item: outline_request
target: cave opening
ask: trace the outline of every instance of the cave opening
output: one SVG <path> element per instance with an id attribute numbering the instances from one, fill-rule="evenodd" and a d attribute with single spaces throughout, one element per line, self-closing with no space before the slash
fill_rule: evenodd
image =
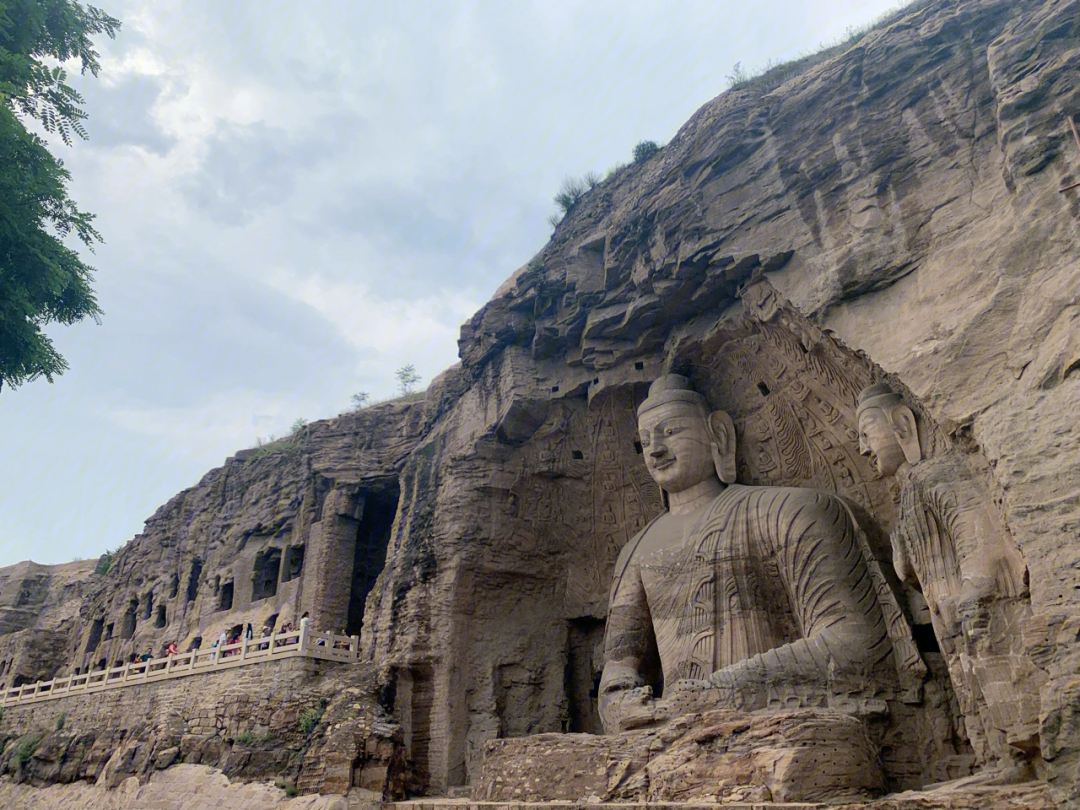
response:
<path id="1" fill-rule="evenodd" d="M 281 567 L 282 553 L 281 548 L 270 548 L 256 555 L 254 564 L 252 600 L 255 601 L 275 596 Z"/>
<path id="2" fill-rule="evenodd" d="M 104 618 L 100 618 L 92 621 L 91 627 L 84 652 L 91 653 L 96 651 L 101 640 L 104 627 Z M 111 635 L 111 625 L 110 627 L 110 637 Z"/>
<path id="3" fill-rule="evenodd" d="M 155 628 L 163 628 L 167 625 L 166 614 L 166 606 L 160 604 L 157 608 L 157 612 L 155 620 Z"/>
<path id="4" fill-rule="evenodd" d="M 300 577 L 303 567 L 305 545 L 288 546 L 284 560 L 284 567 L 281 577 L 281 582 L 284 583 Z"/>
<path id="5" fill-rule="evenodd" d="M 186 602 L 193 602 L 197 596 L 199 580 L 201 576 L 203 564 L 201 558 L 195 557 L 192 562 L 186 589 Z"/>
<path id="6" fill-rule="evenodd" d="M 220 585 L 219 600 L 219 605 L 218 609 L 222 611 L 231 609 L 233 604 L 234 584 L 231 580 Z"/>
<path id="7" fill-rule="evenodd" d="M 395 480 L 381 490 L 368 493 L 355 541 L 353 573 L 346 630 L 347 635 L 359 635 L 362 627 L 366 600 L 384 566 L 394 520 L 397 512 L 400 492 L 399 484 Z"/>
<path id="8" fill-rule="evenodd" d="M 568 623 L 567 654 L 564 685 L 569 709 L 569 731 L 573 733 L 603 734 L 598 709 L 599 684 L 603 665 L 603 650 L 605 626 L 604 620 L 592 617 L 572 618 Z"/>
<path id="9" fill-rule="evenodd" d="M 136 616 L 139 603 L 137 599 L 132 599 L 124 616 L 121 629 L 121 639 L 132 639 L 136 626 Z"/>
<path id="10" fill-rule="evenodd" d="M 153 613 L 153 605 L 154 601 L 153 592 L 151 591 L 146 594 L 143 614 L 142 619 L 145 620 L 149 620 Z"/>

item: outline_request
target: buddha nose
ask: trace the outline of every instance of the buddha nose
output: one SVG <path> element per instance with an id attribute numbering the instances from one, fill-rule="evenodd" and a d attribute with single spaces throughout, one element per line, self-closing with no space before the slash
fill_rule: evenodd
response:
<path id="1" fill-rule="evenodd" d="M 659 458 L 667 454 L 667 446 L 659 442 L 654 442 L 649 452 L 649 455 L 654 458 Z"/>
<path id="2" fill-rule="evenodd" d="M 865 436 L 860 436 L 859 443 L 859 451 L 861 455 L 865 457 L 869 457 L 871 453 L 871 449 L 869 445 L 866 440 Z"/>

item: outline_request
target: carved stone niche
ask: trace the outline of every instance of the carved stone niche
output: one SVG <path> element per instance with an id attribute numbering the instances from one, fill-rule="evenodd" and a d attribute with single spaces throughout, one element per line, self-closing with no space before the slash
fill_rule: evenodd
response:
<path id="1" fill-rule="evenodd" d="M 907 789 L 966 776 L 987 759 L 971 746 L 943 649 L 916 582 L 902 582 L 895 574 L 887 532 L 897 519 L 900 486 L 895 479 L 880 475 L 859 451 L 858 392 L 885 376 L 880 368 L 820 331 L 763 281 L 743 290 L 743 312 L 719 322 L 704 334 L 684 341 L 669 356 L 669 369 L 688 377 L 711 409 L 726 410 L 736 440 L 735 483 L 744 487 L 798 487 L 818 491 L 827 504 L 841 504 L 883 622 L 888 628 L 891 666 L 861 673 L 859 685 L 844 699 L 842 683 L 779 682 L 766 675 L 758 692 L 731 700 L 717 697 L 727 685 L 705 673 L 643 684 L 624 702 L 617 733 L 604 738 L 581 735 L 546 735 L 489 742 L 472 793 L 477 800 L 599 798 L 652 801 L 706 799 L 761 801 L 842 800 Z M 560 783 L 521 765 L 542 756 L 580 764 Z M 924 449 L 930 454 L 948 447 L 945 435 L 912 403 L 925 428 Z M 664 773 L 682 773 L 686 779 L 664 778 Z M 824 782 L 807 777 L 816 767 Z M 797 618 L 790 629 L 793 639 L 799 635 Z M 717 791 L 718 780 L 725 785 L 723 797 Z"/>

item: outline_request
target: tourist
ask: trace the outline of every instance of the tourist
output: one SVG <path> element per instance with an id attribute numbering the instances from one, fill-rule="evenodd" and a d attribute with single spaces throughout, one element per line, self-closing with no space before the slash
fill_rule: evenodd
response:
<path id="1" fill-rule="evenodd" d="M 249 641 L 253 639 L 253 628 L 251 623 L 247 623 L 246 627 L 244 631 L 244 638 Z"/>
<path id="2" fill-rule="evenodd" d="M 166 651 L 166 656 L 173 656 L 178 654 L 178 648 L 176 642 L 172 642 L 167 645 Z"/>

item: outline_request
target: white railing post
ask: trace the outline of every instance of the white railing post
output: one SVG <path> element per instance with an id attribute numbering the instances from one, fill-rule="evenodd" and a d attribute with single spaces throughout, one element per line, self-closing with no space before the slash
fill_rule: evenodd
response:
<path id="1" fill-rule="evenodd" d="M 241 643 L 240 660 L 246 660 L 247 656 L 248 648 L 248 640 L 246 634 L 242 638 Z"/>
<path id="2" fill-rule="evenodd" d="M 360 656 L 359 645 L 360 636 L 356 635 L 352 635 L 350 638 L 350 644 L 349 649 L 352 654 L 351 656 L 354 660 L 358 660 Z"/>
<path id="3" fill-rule="evenodd" d="M 301 621 L 300 625 L 299 636 L 297 640 L 298 650 L 300 653 L 304 653 L 306 649 L 307 643 L 308 626 L 305 622 Z"/>

